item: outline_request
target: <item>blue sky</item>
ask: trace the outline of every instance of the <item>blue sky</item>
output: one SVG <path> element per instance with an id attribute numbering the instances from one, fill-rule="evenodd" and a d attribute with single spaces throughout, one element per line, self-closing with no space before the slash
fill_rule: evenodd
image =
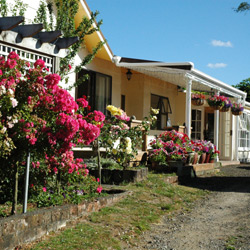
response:
<path id="1" fill-rule="evenodd" d="M 111 48 L 114 54 L 119 56 L 168 62 L 193 62 L 195 68 L 230 85 L 236 84 L 245 79 L 250 77 L 250 13 L 237 13 L 232 9 L 237 7 L 243 1 L 233 0 L 122 0 L 87 0 L 88 5 L 92 11 L 98 10 L 100 12 L 98 19 L 104 20 L 101 29 Z"/>

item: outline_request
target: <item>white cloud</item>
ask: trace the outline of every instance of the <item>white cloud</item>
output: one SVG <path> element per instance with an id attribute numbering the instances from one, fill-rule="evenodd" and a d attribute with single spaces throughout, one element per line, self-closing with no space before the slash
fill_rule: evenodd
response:
<path id="1" fill-rule="evenodd" d="M 216 64 L 209 63 L 207 66 L 207 67 L 212 68 L 223 68 L 227 67 L 227 64 L 223 63 L 214 63 Z"/>
<path id="2" fill-rule="evenodd" d="M 219 47 L 233 47 L 233 44 L 229 41 L 225 42 L 218 40 L 212 40 L 211 42 L 212 46 Z"/>

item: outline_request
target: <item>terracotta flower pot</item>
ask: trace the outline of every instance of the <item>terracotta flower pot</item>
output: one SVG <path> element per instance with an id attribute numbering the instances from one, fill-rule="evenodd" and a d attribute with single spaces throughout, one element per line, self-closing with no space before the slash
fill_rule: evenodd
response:
<path id="1" fill-rule="evenodd" d="M 210 161 L 210 154 L 208 153 L 206 153 L 206 158 L 205 163 L 209 163 Z"/>
<path id="2" fill-rule="evenodd" d="M 197 164 L 198 160 L 198 153 L 194 153 L 193 164 Z"/>
<path id="3" fill-rule="evenodd" d="M 202 155 L 201 155 L 199 163 L 202 164 L 204 164 L 206 159 L 206 153 L 202 153 Z"/>
<path id="4" fill-rule="evenodd" d="M 212 157 L 209 162 L 212 163 L 216 162 L 215 161 L 214 157 L 213 159 Z"/>

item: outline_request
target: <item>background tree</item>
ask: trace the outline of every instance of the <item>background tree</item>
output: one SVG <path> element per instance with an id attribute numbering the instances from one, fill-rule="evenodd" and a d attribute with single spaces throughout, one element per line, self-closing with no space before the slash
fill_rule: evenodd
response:
<path id="1" fill-rule="evenodd" d="M 248 79 L 243 80 L 238 84 L 232 86 L 247 93 L 247 96 L 246 101 L 250 102 L 250 78 L 246 78 Z"/>
<path id="2" fill-rule="evenodd" d="M 236 12 L 240 12 L 249 11 L 250 9 L 250 4 L 247 2 L 244 2 L 240 3 L 240 4 L 235 10 Z"/>

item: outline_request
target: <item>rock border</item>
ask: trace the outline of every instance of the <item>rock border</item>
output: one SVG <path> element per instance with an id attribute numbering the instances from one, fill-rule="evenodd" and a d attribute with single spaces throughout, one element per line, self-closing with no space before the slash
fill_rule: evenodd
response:
<path id="1" fill-rule="evenodd" d="M 35 211 L 24 214 L 20 214 L 1 219 L 0 220 L 0 249 L 10 250 L 16 248 L 14 247 L 33 242 L 39 239 L 53 231 L 57 231 L 61 229 L 66 227 L 68 223 L 70 223 L 77 219 L 81 218 L 83 219 L 87 217 L 90 213 L 95 212 L 99 210 L 104 207 L 108 206 L 114 203 L 119 201 L 127 196 L 133 193 L 130 191 L 119 190 L 120 193 L 113 194 L 105 197 L 98 198 L 93 201 L 87 201 L 77 205 L 69 205 L 59 206 L 47 208 L 42 208 Z"/>

